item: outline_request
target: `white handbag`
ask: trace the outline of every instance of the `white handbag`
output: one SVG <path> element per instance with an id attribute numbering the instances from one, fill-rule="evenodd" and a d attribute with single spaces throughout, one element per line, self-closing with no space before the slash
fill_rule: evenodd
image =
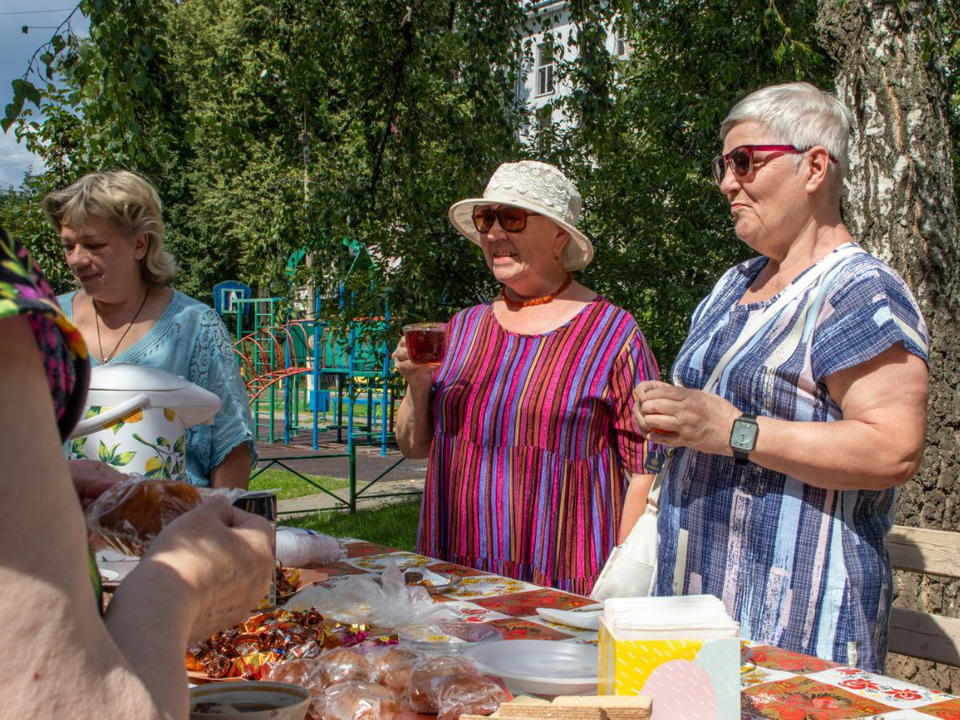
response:
<path id="1" fill-rule="evenodd" d="M 613 549 L 591 592 L 590 598 L 599 601 L 616 597 L 644 597 L 650 595 L 655 579 L 658 538 L 657 531 L 658 504 L 661 486 L 673 455 L 672 447 L 657 472 L 649 494 L 645 512 L 635 524 L 625 541 Z M 808 289 L 847 258 L 861 251 L 857 245 L 851 244 L 837 250 L 805 273 L 780 294 L 776 301 L 751 317 L 743 328 L 738 339 L 720 359 L 703 387 L 703 391 L 711 392 L 719 385 L 721 373 L 757 333 L 776 318 L 782 308 Z"/>
<path id="2" fill-rule="evenodd" d="M 658 537 L 657 530 L 658 505 L 660 489 L 672 456 L 671 448 L 656 475 L 647 499 L 646 510 L 634 525 L 624 542 L 613 549 L 591 592 L 590 598 L 599 601 L 616 597 L 644 597 L 650 595 L 655 575 Z"/>

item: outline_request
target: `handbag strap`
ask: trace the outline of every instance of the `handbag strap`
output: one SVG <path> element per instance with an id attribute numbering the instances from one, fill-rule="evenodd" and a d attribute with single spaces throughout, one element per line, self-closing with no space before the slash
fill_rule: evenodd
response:
<path id="1" fill-rule="evenodd" d="M 774 302 L 755 313 L 750 317 L 736 340 L 721 357 L 702 389 L 706 392 L 712 392 L 719 383 L 720 376 L 729 364 L 752 339 L 756 335 L 775 319 L 782 309 L 848 258 L 862 251 L 856 243 L 849 243 L 837 249 L 812 267 L 783 291 Z M 658 468 L 648 496 L 648 504 L 658 507 L 661 488 L 676 448 L 667 448 L 662 464 Z M 674 377 L 674 384 L 679 384 Z"/>
<path id="2" fill-rule="evenodd" d="M 706 382 L 701 389 L 705 392 L 712 392 L 719 383 L 720 377 L 730 363 L 755 336 L 775 319 L 784 308 L 801 294 L 811 287 L 848 257 L 863 251 L 854 242 L 839 248 L 825 257 L 783 290 L 773 303 L 751 315 L 737 339 L 720 358 Z"/>
<path id="3" fill-rule="evenodd" d="M 672 460 L 675 448 L 668 448 L 665 452 L 663 461 L 655 476 L 647 497 L 648 506 L 652 505 L 656 510 L 659 505 L 659 498 L 662 485 Z"/>

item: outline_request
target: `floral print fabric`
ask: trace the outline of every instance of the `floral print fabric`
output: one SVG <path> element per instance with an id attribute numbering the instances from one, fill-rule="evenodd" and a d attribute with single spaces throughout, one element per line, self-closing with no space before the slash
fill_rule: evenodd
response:
<path id="1" fill-rule="evenodd" d="M 61 313 L 54 294 L 35 263 L 24 248 L 10 241 L 4 231 L 0 228 L 0 319 L 22 315 L 27 316 L 43 359 L 61 435 L 64 439 L 79 419 L 88 384 L 89 370 L 86 347 L 79 332 Z"/>

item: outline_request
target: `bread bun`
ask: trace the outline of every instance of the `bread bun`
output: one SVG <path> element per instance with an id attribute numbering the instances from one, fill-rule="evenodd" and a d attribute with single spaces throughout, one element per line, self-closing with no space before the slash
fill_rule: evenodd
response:
<path id="1" fill-rule="evenodd" d="M 358 681 L 373 682 L 377 675 L 377 671 L 372 660 L 358 652 L 347 648 L 339 647 L 324 653 L 320 658 L 323 680 L 326 687 L 348 681 Z"/>
<path id="2" fill-rule="evenodd" d="M 438 699 L 437 691 L 440 684 L 446 677 L 477 673 L 475 666 L 468 661 L 452 657 L 441 656 L 428 658 L 419 663 L 412 669 L 409 679 L 409 703 L 415 711 L 425 713 L 437 713 Z"/>
<path id="3" fill-rule="evenodd" d="M 335 685 L 327 689 L 324 694 L 325 703 L 323 716 L 325 720 L 363 720 L 388 719 L 401 712 L 401 705 L 396 695 L 388 689 L 376 684 L 359 681 L 350 681 Z"/>
<path id="4" fill-rule="evenodd" d="M 195 487 L 185 482 L 166 480 L 145 480 L 132 478 L 117 483 L 108 489 L 96 499 L 87 512 L 87 526 L 112 548 L 126 555 L 142 555 L 150 543 L 163 528 L 184 513 L 198 506 L 203 499 Z"/>
<path id="5" fill-rule="evenodd" d="M 481 675 L 459 674 L 446 677 L 437 683 L 435 692 L 438 720 L 446 720 L 459 717 L 464 714 L 481 715 L 490 715 L 498 709 L 501 703 L 506 702 L 506 694 L 501 686 L 493 680 Z"/>

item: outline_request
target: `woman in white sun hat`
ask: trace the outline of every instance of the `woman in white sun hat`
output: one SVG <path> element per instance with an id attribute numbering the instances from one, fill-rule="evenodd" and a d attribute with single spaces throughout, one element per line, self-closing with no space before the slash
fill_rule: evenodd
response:
<path id="1" fill-rule="evenodd" d="M 500 165 L 482 196 L 455 203 L 448 212 L 452 224 L 479 247 L 503 291 L 491 301 L 461 311 L 448 323 L 448 353 L 439 369 L 412 364 L 403 339 L 393 355 L 409 386 L 397 416 L 397 439 L 406 457 L 430 457 L 417 543 L 420 553 L 503 575 L 583 594 L 589 593 L 611 549 L 642 513 L 652 478 L 643 471 L 647 445 L 631 425 L 631 391 L 639 382 L 659 377 L 655 360 L 633 317 L 574 280 L 571 272 L 585 267 L 593 257 L 592 241 L 576 228 L 582 203 L 576 187 L 557 168 L 541 162 L 525 161 Z"/>

